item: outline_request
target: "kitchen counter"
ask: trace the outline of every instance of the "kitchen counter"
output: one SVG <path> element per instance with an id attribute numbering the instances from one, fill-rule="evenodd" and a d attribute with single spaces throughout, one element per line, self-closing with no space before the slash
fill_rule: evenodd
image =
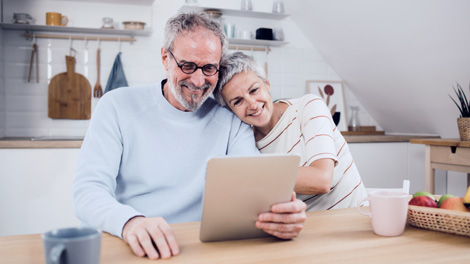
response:
<path id="1" fill-rule="evenodd" d="M 80 148 L 82 143 L 82 139 L 76 138 L 67 138 L 69 139 L 63 137 L 59 138 L 35 137 L 37 138 L 10 138 L 0 138 L 0 149 L 23 148 Z M 408 142 L 412 139 L 418 139 L 440 138 L 437 136 L 430 136 L 408 135 L 346 135 L 345 138 L 348 143 L 367 143 L 400 142 Z"/>

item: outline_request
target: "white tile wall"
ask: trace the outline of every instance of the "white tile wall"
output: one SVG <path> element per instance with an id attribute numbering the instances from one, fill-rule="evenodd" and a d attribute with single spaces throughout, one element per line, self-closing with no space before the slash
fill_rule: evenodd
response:
<path id="1" fill-rule="evenodd" d="M 84 136 L 89 120 L 54 120 L 47 117 L 48 85 L 51 78 L 57 74 L 66 71 L 65 56 L 69 54 L 71 42 L 67 40 L 47 39 L 36 39 L 39 49 L 39 84 L 26 82 L 33 41 L 25 39 L 20 31 L 0 30 L 3 42 L 0 47 L 4 54 L 0 53 L 0 74 L 5 70 L 4 77 L 0 75 L 0 82 L 3 86 L 0 90 L 0 136 L 21 137 L 50 136 Z M 68 1 L 22 0 L 17 2 L 16 9 L 10 6 L 5 9 L 17 12 L 24 9 L 38 19 L 37 24 L 44 24 L 42 17 L 45 11 L 51 10 L 51 1 L 56 11 L 66 13 L 73 21 L 75 26 L 86 27 L 99 27 L 103 15 L 114 17 L 115 21 L 121 21 L 126 18 L 143 18 L 154 31 L 150 37 L 137 37 L 136 43 L 101 42 L 101 84 L 104 89 L 116 55 L 121 49 L 122 53 L 121 59 L 129 86 L 137 86 L 160 81 L 166 74 L 161 63 L 160 48 L 162 44 L 164 23 L 170 18 L 185 1 L 155 1 L 152 7 L 146 6 L 138 6 Z M 305 79 L 336 80 L 340 79 L 313 46 L 309 44 L 293 22 L 288 18 L 279 23 L 285 31 L 285 38 L 290 44 L 277 48 L 273 48 L 269 54 L 257 51 L 246 51 L 256 58 L 259 63 L 268 63 L 268 75 L 272 87 L 271 91 L 273 99 L 298 97 L 305 94 Z M 92 89 L 96 81 L 96 51 L 98 47 L 98 41 L 76 41 L 72 42 L 73 49 L 77 50 L 75 71 L 85 76 L 90 82 Z M 238 9 L 231 1 L 201 1 L 201 5 Z M 361 125 L 376 125 L 365 109 L 361 108 Z M 358 104 L 355 98 L 346 87 L 346 104 Z M 272 0 L 256 1 L 255 7 L 262 4 L 271 7 Z M 111 15 L 95 10 L 113 10 Z M 99 99 L 92 98 L 92 109 Z M 83 10 L 87 10 L 86 20 L 83 16 Z M 268 8 L 258 10 L 269 12 Z M 35 3 L 42 2 L 42 6 Z"/>
<path id="2" fill-rule="evenodd" d="M 5 102 L 5 90 L 4 71 L 4 59 L 3 44 L 4 40 L 3 36 L 3 32 L 4 31 L 0 30 L 0 137 L 4 137 L 5 135 L 5 109 L 6 111 Z"/>

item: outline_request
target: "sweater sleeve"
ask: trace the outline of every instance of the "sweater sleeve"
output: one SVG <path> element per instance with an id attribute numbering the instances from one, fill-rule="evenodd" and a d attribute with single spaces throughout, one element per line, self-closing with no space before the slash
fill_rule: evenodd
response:
<path id="1" fill-rule="evenodd" d="M 333 135 L 333 131 L 337 129 L 333 121 L 330 113 L 325 103 L 321 98 L 314 96 L 307 96 L 303 98 L 303 109 L 301 109 L 301 131 L 304 138 L 307 161 L 306 165 L 310 165 L 314 161 L 325 158 L 330 158 L 334 160 L 336 166 L 337 156 L 335 149 L 335 143 Z"/>
<path id="2" fill-rule="evenodd" d="M 260 155 L 259 151 L 256 147 L 252 128 L 247 124 L 243 122 L 237 117 L 233 113 L 232 125 L 227 153 L 227 155 L 238 156 L 253 156 Z"/>
<path id="3" fill-rule="evenodd" d="M 108 95 L 101 98 L 99 103 L 95 110 L 80 151 L 73 183 L 73 189 L 74 209 L 77 216 L 84 224 L 104 231 L 116 236 L 121 237 L 122 229 L 125 223 L 135 215 L 144 215 L 131 207 L 118 202 L 115 197 L 116 181 L 119 171 L 123 149 L 120 123 L 116 111 L 116 104 L 113 100 L 112 95 Z"/>

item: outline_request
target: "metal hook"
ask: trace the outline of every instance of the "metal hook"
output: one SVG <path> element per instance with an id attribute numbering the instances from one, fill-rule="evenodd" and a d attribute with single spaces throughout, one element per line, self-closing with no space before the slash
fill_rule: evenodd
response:
<path id="1" fill-rule="evenodd" d="M 85 47 L 87 50 L 88 46 L 88 41 L 87 36 L 84 36 L 85 43 Z"/>
<path id="2" fill-rule="evenodd" d="M 98 37 L 98 48 L 102 47 L 101 46 L 101 39 L 99 35 Z"/>
<path id="3" fill-rule="evenodd" d="M 34 32 L 33 35 L 32 41 L 35 45 L 36 43 L 36 37 Z"/>
<path id="4" fill-rule="evenodd" d="M 119 45 L 119 52 L 121 52 L 122 48 L 122 46 L 121 37 L 118 37 Z"/>
<path id="5" fill-rule="evenodd" d="M 76 51 L 73 47 L 73 40 L 71 35 L 69 35 L 70 45 L 70 56 L 75 57 L 76 53 Z"/>

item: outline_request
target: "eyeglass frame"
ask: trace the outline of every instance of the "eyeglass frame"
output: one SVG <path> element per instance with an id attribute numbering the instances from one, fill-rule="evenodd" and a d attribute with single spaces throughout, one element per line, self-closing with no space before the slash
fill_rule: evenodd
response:
<path id="1" fill-rule="evenodd" d="M 180 65 L 177 60 L 176 58 L 171 51 L 167 50 L 170 53 L 177 65 L 183 73 L 188 74 L 192 74 L 198 70 L 199 69 L 201 69 L 202 73 L 206 76 L 212 76 L 216 75 L 219 70 L 216 65 L 212 64 L 208 64 L 204 65 L 201 67 L 196 64 L 197 63 L 191 62 L 185 62 Z M 207 66 L 212 66 L 216 68 L 216 70 L 213 74 L 209 75 L 205 73 L 204 68 L 209 67 Z M 186 72 L 183 70 L 183 66 L 189 64 L 190 64 L 195 66 L 194 71 L 190 72 Z"/>

